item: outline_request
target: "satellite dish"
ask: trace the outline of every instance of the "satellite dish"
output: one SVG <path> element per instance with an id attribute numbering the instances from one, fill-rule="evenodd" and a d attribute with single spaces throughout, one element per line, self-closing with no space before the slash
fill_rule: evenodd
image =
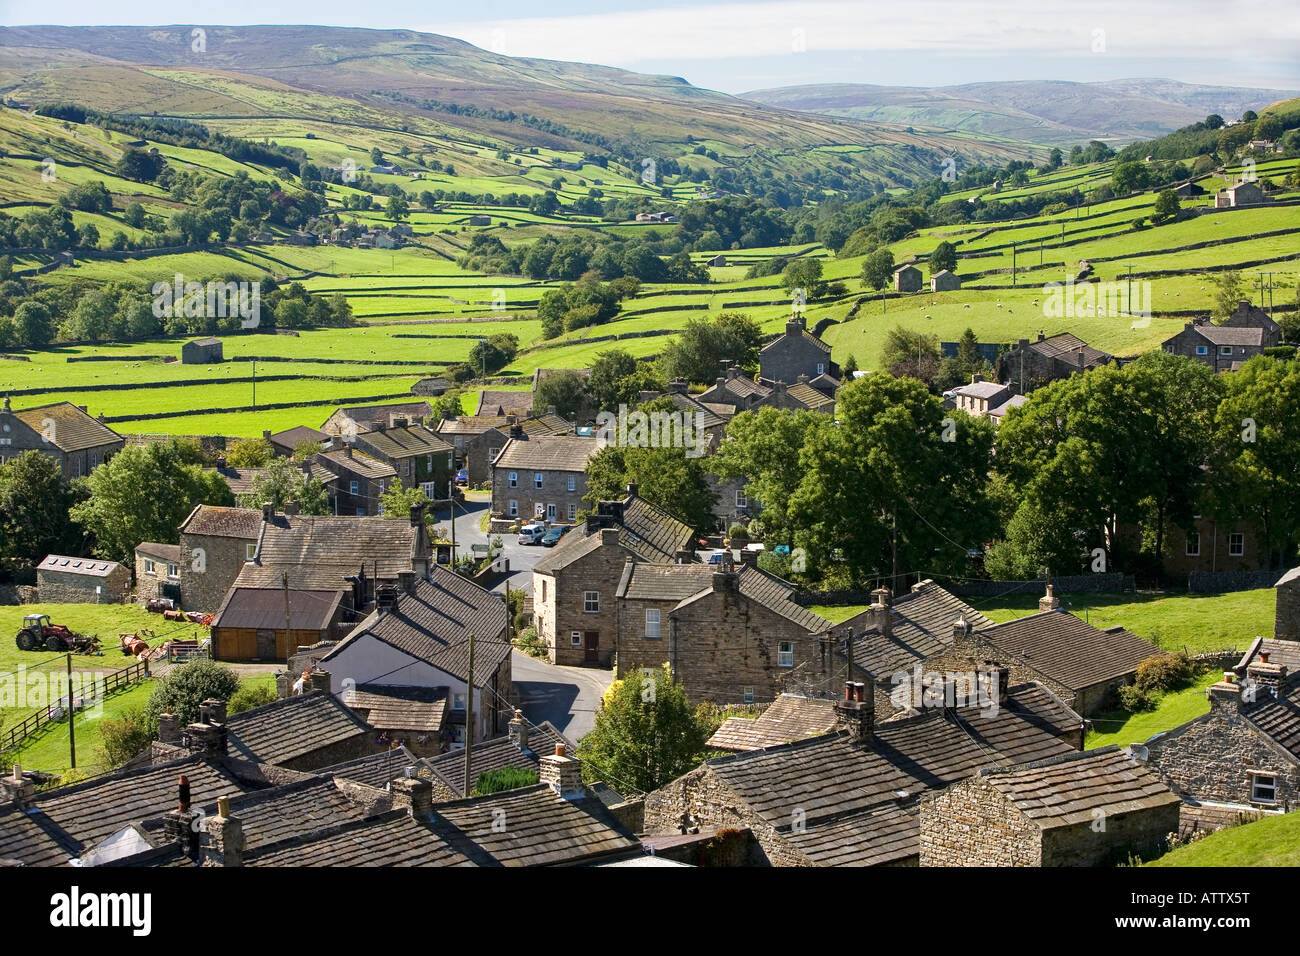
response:
<path id="1" fill-rule="evenodd" d="M 1149 759 L 1149 751 L 1146 746 L 1139 744 L 1132 744 L 1129 749 L 1132 756 L 1136 759 L 1146 761 Z"/>

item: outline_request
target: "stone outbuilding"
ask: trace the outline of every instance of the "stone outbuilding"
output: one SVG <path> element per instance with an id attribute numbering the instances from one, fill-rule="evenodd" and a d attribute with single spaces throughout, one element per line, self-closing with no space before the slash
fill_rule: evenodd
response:
<path id="1" fill-rule="evenodd" d="M 165 598 L 180 602 L 180 545 L 143 542 L 136 546 L 134 553 L 135 569 L 135 592 L 137 601 L 145 602 L 155 598 Z"/>
<path id="2" fill-rule="evenodd" d="M 931 275 L 931 292 L 952 291 L 960 289 L 961 285 L 961 280 L 956 274 L 948 270 L 942 270 Z"/>
<path id="3" fill-rule="evenodd" d="M 45 557 L 37 567 L 37 581 L 39 598 L 42 603 L 84 603 L 105 604 L 122 603 L 130 597 L 130 570 L 118 562 L 51 554 Z"/>
<path id="4" fill-rule="evenodd" d="M 920 269 L 909 264 L 900 267 L 894 271 L 893 276 L 895 291 L 909 293 L 920 291 L 922 284 L 922 273 Z"/>
<path id="5" fill-rule="evenodd" d="M 1276 597 L 1274 638 L 1278 640 L 1300 641 L 1300 567 L 1291 569 L 1275 583 Z"/>
<path id="6" fill-rule="evenodd" d="M 1169 834 L 1178 832 L 1181 801 L 1149 766 L 1133 760 L 1120 748 L 1112 746 L 1004 768 L 986 769 L 946 789 L 923 797 L 920 803 L 919 865 L 955 867 L 1023 867 L 1098 866 L 1116 862 L 1136 850 L 1159 846 Z"/>
<path id="7" fill-rule="evenodd" d="M 223 363 L 223 345 L 221 339 L 214 337 L 206 337 L 183 343 L 181 350 L 181 358 L 182 364 L 193 365 Z"/>

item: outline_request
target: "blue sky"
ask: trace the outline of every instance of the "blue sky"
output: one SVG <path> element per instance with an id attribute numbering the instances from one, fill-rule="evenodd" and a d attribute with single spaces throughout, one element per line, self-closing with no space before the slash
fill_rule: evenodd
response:
<path id="1" fill-rule="evenodd" d="M 1130 77 L 1160 77 L 1209 84 L 1300 89 L 1300 4 L 1281 0 L 915 0 L 885 3 L 874 0 L 609 0 L 480 0 L 474 3 L 404 0 L 359 5 L 355 0 L 230 0 L 177 4 L 172 0 L 134 0 L 130 4 L 83 0 L 0 0 L 0 23 L 119 24 L 193 24 L 305 23 L 419 30 L 453 36 L 505 54 L 601 63 L 633 70 L 682 76 L 696 85 L 731 92 L 802 83 L 851 82 L 921 87 L 1007 79 L 1103 80 Z"/>

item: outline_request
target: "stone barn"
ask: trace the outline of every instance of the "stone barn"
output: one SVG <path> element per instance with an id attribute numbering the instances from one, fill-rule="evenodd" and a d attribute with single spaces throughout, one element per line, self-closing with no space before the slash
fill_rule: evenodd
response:
<path id="1" fill-rule="evenodd" d="M 1274 638 L 1280 640 L 1300 641 L 1300 566 L 1289 571 L 1280 578 L 1275 585 L 1276 594 L 1275 627 Z"/>
<path id="2" fill-rule="evenodd" d="M 1178 831 L 1181 801 L 1149 766 L 1131 759 L 1118 747 L 1113 746 L 1000 769 L 989 769 L 920 800 L 920 865 L 953 867 L 1098 866 L 1126 857 L 1132 850 L 1159 845 L 1167 835 Z"/>
<path id="3" fill-rule="evenodd" d="M 893 272 L 895 291 L 909 293 L 920 291 L 922 283 L 922 274 L 921 270 L 911 265 L 904 265 Z"/>
<path id="4" fill-rule="evenodd" d="M 52 554 L 46 556 L 37 567 L 37 581 L 39 598 L 42 603 L 92 603 L 99 604 L 122 603 L 130 596 L 131 576 L 129 569 L 117 562 Z"/>
<path id="5" fill-rule="evenodd" d="M 207 337 L 193 340 L 182 344 L 181 355 L 182 363 L 195 365 L 219 363 L 223 362 L 223 348 L 221 340 L 215 337 Z"/>
<path id="6" fill-rule="evenodd" d="M 959 290 L 961 286 L 960 278 L 954 273 L 948 270 L 942 270 L 931 275 L 931 291 L 934 292 Z"/>

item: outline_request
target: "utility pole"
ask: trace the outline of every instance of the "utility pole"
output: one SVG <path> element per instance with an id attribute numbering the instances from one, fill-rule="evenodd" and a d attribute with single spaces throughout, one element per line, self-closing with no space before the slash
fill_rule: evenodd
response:
<path id="1" fill-rule="evenodd" d="M 68 683 L 68 709 L 70 752 L 70 762 L 71 768 L 75 769 L 76 765 L 75 732 L 75 711 L 73 693 L 72 653 L 68 652 L 66 660 Z"/>
<path id="2" fill-rule="evenodd" d="M 1126 296 L 1126 308 L 1129 314 L 1132 315 L 1131 306 L 1132 269 L 1132 265 L 1127 265 L 1128 274 L 1128 278 Z"/>
<path id="3" fill-rule="evenodd" d="M 252 405 L 254 410 L 256 410 L 256 361 L 254 357 L 252 360 Z"/>
<path id="4" fill-rule="evenodd" d="M 1013 287 L 1017 285 L 1016 278 L 1016 244 L 1012 243 L 1013 262 L 1012 273 Z"/>
<path id="5" fill-rule="evenodd" d="M 289 582 L 287 571 L 282 573 L 282 582 L 284 599 L 286 638 L 286 666 L 289 659 L 293 654 L 296 648 L 291 647 L 291 624 L 290 605 Z"/>
<path id="6" fill-rule="evenodd" d="M 471 776 L 471 753 L 473 741 L 474 685 L 474 663 L 475 637 L 472 631 L 469 635 L 469 649 L 465 735 L 464 784 L 464 793 L 467 798 L 470 794 L 473 784 Z"/>

